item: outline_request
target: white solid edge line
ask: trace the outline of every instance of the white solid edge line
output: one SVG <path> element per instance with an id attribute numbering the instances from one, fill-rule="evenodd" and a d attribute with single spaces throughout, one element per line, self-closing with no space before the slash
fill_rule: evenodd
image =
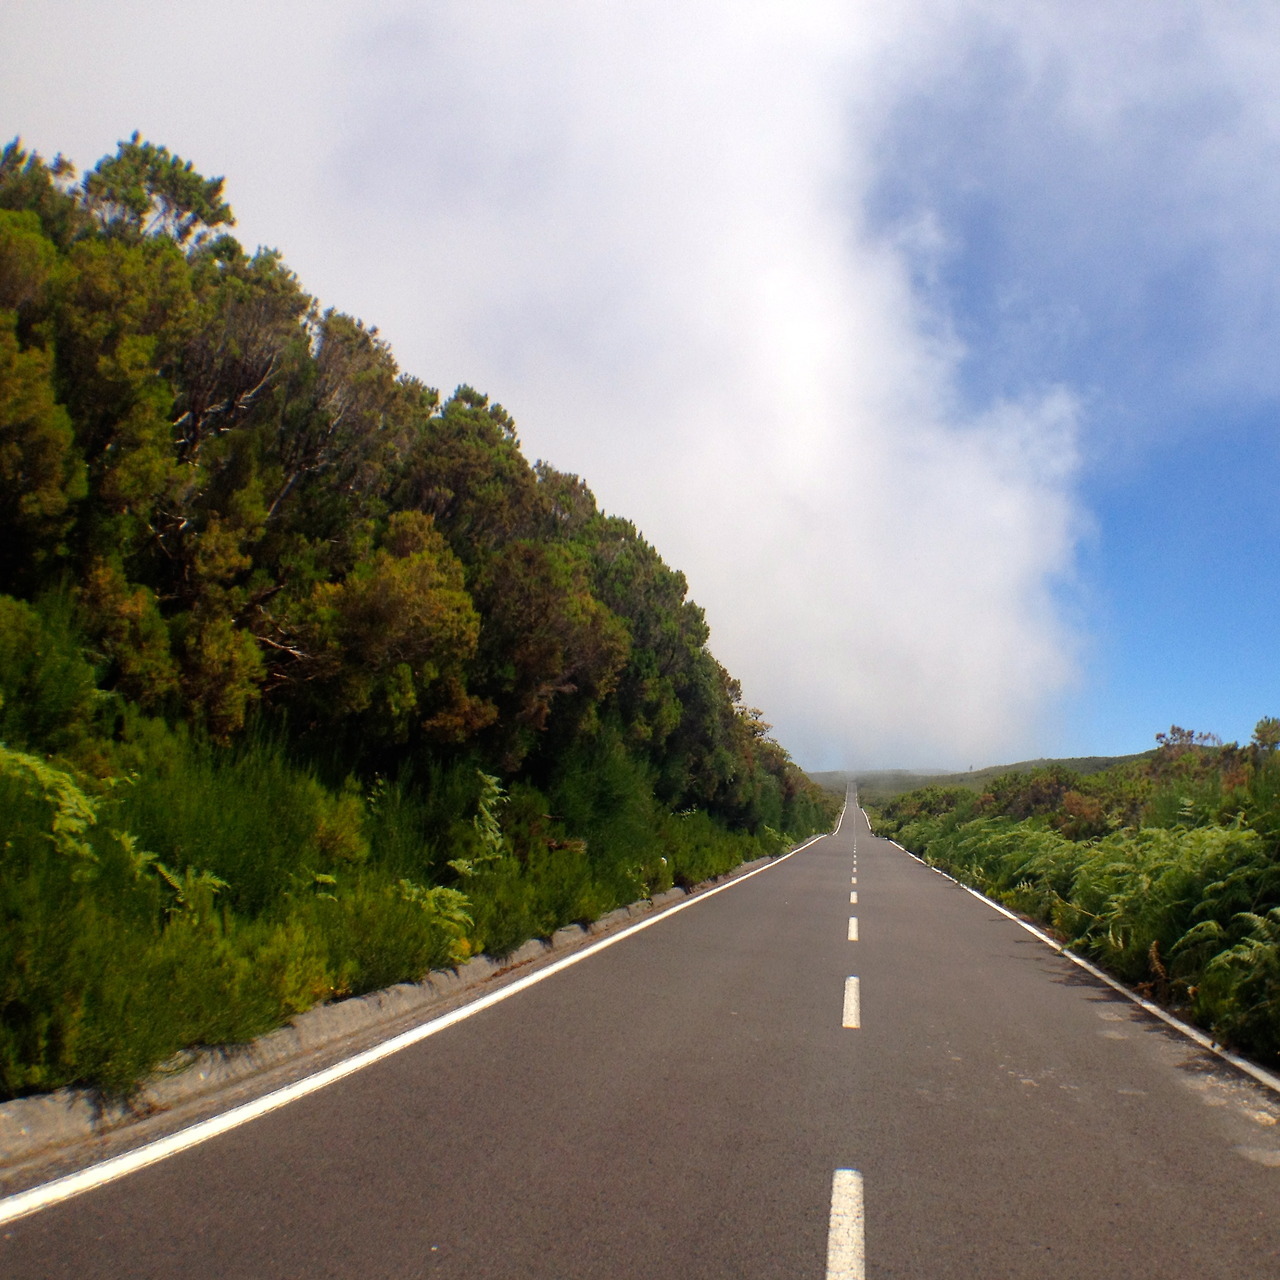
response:
<path id="1" fill-rule="evenodd" d="M 683 910 L 776 867 L 831 833 L 821 834 L 759 868 L 665 908 L 511 983 L 438 1017 L 431 1019 L 319 1072 L 177 1132 L 64 1177 L 0 1199 L 0 1226 L 118 1179 L 209 1140 L 323 1088 L 446 1029 Z"/>
<path id="2" fill-rule="evenodd" d="M 824 834 L 834 835 L 838 834 L 841 828 L 845 814 L 847 810 L 848 805 L 847 800 L 841 811 L 835 828 L 829 833 Z"/>
<path id="3" fill-rule="evenodd" d="M 858 978 L 851 976 L 846 979 L 844 991 L 842 1026 L 849 1029 L 860 1029 L 860 984 Z"/>
<path id="4" fill-rule="evenodd" d="M 850 1169 L 836 1169 L 833 1177 L 828 1238 L 826 1280 L 865 1280 L 865 1213 L 862 1175 L 858 1171 Z"/>
<path id="5" fill-rule="evenodd" d="M 999 903 L 935 867 L 891 839 L 889 842 L 915 860 L 972 895 L 1012 921 L 1130 1001 L 1139 1006 L 1206 1050 L 1233 1066 L 1270 1090 L 1280 1094 L 1280 1077 L 1226 1049 L 1197 1028 L 1185 1022 L 1127 987 L 1088 960 L 1067 948 L 1035 925 L 1023 919 Z"/>
<path id="6" fill-rule="evenodd" d="M 859 934 L 858 917 L 854 916 L 849 918 L 848 933 L 848 941 L 855 942 L 859 940 Z"/>

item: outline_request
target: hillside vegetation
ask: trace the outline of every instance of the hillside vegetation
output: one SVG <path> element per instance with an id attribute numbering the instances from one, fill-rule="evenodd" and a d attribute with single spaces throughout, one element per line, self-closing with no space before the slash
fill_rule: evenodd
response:
<path id="1" fill-rule="evenodd" d="M 808 775 L 813 781 L 828 788 L 843 791 L 848 783 L 855 783 L 860 797 L 870 802 L 882 802 L 909 791 L 931 786 L 949 787 L 954 786 L 983 789 L 996 778 L 1011 773 L 1023 773 L 1046 768 L 1063 768 L 1073 773 L 1087 775 L 1146 758 L 1150 752 L 1117 757 L 1042 758 L 957 772 L 932 772 L 901 769 L 851 772 L 812 772 Z"/>
<path id="2" fill-rule="evenodd" d="M 1157 736 L 1157 750 L 1087 776 L 1060 765 L 1000 775 L 983 788 L 930 786 L 900 795 L 868 810 L 877 833 L 890 836 L 931 863 L 1022 913 L 1046 923 L 1072 946 L 1163 1003 L 1176 1007 L 1221 1039 L 1275 1067 L 1280 1059 L 1280 719 L 1260 720 L 1251 743 L 1243 747 L 1178 728 Z"/>
<path id="3" fill-rule="evenodd" d="M 482 950 L 501 956 L 525 940 L 675 884 L 690 885 L 829 825 L 838 802 L 804 778 L 707 647 L 708 628 L 681 575 L 624 519 L 603 514 L 583 480 L 523 457 L 512 416 L 469 386 L 446 397 L 401 370 L 375 328 L 315 303 L 274 251 L 247 254 L 232 236 L 221 182 L 136 136 L 84 177 L 11 144 L 0 155 L 0 1060 L 0 1097 L 76 1082 L 123 1090 L 183 1046 L 242 1041 L 316 1002 L 409 979 Z"/>

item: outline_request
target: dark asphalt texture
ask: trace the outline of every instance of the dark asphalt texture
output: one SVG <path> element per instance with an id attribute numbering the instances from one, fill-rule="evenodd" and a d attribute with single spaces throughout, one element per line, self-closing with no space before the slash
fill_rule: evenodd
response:
<path id="1" fill-rule="evenodd" d="M 852 805 L 841 832 L 352 1077 L 162 1163 L 2 1228 L 0 1274 L 7 1280 L 113 1277 L 507 1280 L 822 1280 L 833 1169 L 856 1168 L 865 1176 L 867 1277 L 990 1280 L 1280 1279 L 1280 1099 L 1243 1080 L 961 889 L 868 832 Z M 861 977 L 862 1029 L 840 1026 L 846 976 Z M 856 832 L 859 905 L 848 904 Z M 847 941 L 849 915 L 860 919 L 860 941 Z"/>

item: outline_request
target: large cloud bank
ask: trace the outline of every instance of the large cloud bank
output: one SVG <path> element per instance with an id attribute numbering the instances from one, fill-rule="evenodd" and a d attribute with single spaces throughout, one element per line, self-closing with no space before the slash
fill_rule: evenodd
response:
<path id="1" fill-rule="evenodd" d="M 956 247 L 927 194 L 885 208 L 886 164 L 901 164 L 930 85 L 948 85 L 991 46 L 1030 84 L 1056 86 L 1041 107 L 1070 139 L 1118 135 L 1142 93 L 1164 91 L 1119 75 L 1127 51 L 1152 79 L 1191 55 L 1150 35 L 1180 31 L 1199 6 L 1030 5 L 1011 20 L 1004 5 L 638 2 L 627 6 L 455 0 L 347 5 L 227 3 L 208 32 L 200 7 L 50 2 L 11 17 L 0 100 L 11 131 L 89 163 L 135 126 L 228 179 L 245 241 L 277 244 L 320 298 L 380 325 L 406 368 L 445 388 L 468 380 L 514 411 L 528 452 L 587 477 L 605 508 L 627 515 L 688 578 L 713 627 L 712 646 L 800 761 L 815 768 L 867 762 L 976 763 L 1029 748 L 1075 677 L 1079 641 L 1066 610 L 1076 547 L 1088 524 L 1077 495 L 1084 399 L 1041 363 L 985 385 L 973 377 L 975 335 L 954 319 L 936 277 Z M 1209 32 L 1237 80 L 1260 76 L 1242 27 Z"/>

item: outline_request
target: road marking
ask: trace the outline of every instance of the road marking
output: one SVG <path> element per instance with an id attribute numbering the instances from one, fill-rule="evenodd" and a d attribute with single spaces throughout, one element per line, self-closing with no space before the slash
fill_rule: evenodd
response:
<path id="1" fill-rule="evenodd" d="M 829 1227 L 826 1280 L 865 1280 L 865 1217 L 862 1174 L 853 1169 L 836 1169 L 833 1178 Z"/>
<path id="2" fill-rule="evenodd" d="M 860 984 L 858 978 L 851 976 L 846 979 L 844 995 L 842 1027 L 850 1029 L 860 1029 Z"/>
<path id="3" fill-rule="evenodd" d="M 850 892 L 850 904 L 855 906 L 858 902 L 858 895 L 856 891 Z"/>
<path id="4" fill-rule="evenodd" d="M 859 940 L 858 925 L 858 918 L 855 916 L 849 918 L 848 935 L 848 940 L 855 942 Z"/>
<path id="5" fill-rule="evenodd" d="M 823 833 L 757 869 L 663 909 L 469 1003 L 420 1024 L 314 1074 L 172 1134 L 53 1181 L 0 1199 L 0 1226 L 106 1184 L 200 1144 L 317 1091 L 452 1026 L 673 915 L 775 867 L 831 833 Z"/>
<path id="6" fill-rule="evenodd" d="M 851 877 L 851 884 L 857 885 L 857 879 L 856 875 Z"/>
<path id="7" fill-rule="evenodd" d="M 848 806 L 848 795 L 844 806 L 843 806 L 837 822 L 836 826 L 830 834 L 835 835 L 839 834 Z"/>

